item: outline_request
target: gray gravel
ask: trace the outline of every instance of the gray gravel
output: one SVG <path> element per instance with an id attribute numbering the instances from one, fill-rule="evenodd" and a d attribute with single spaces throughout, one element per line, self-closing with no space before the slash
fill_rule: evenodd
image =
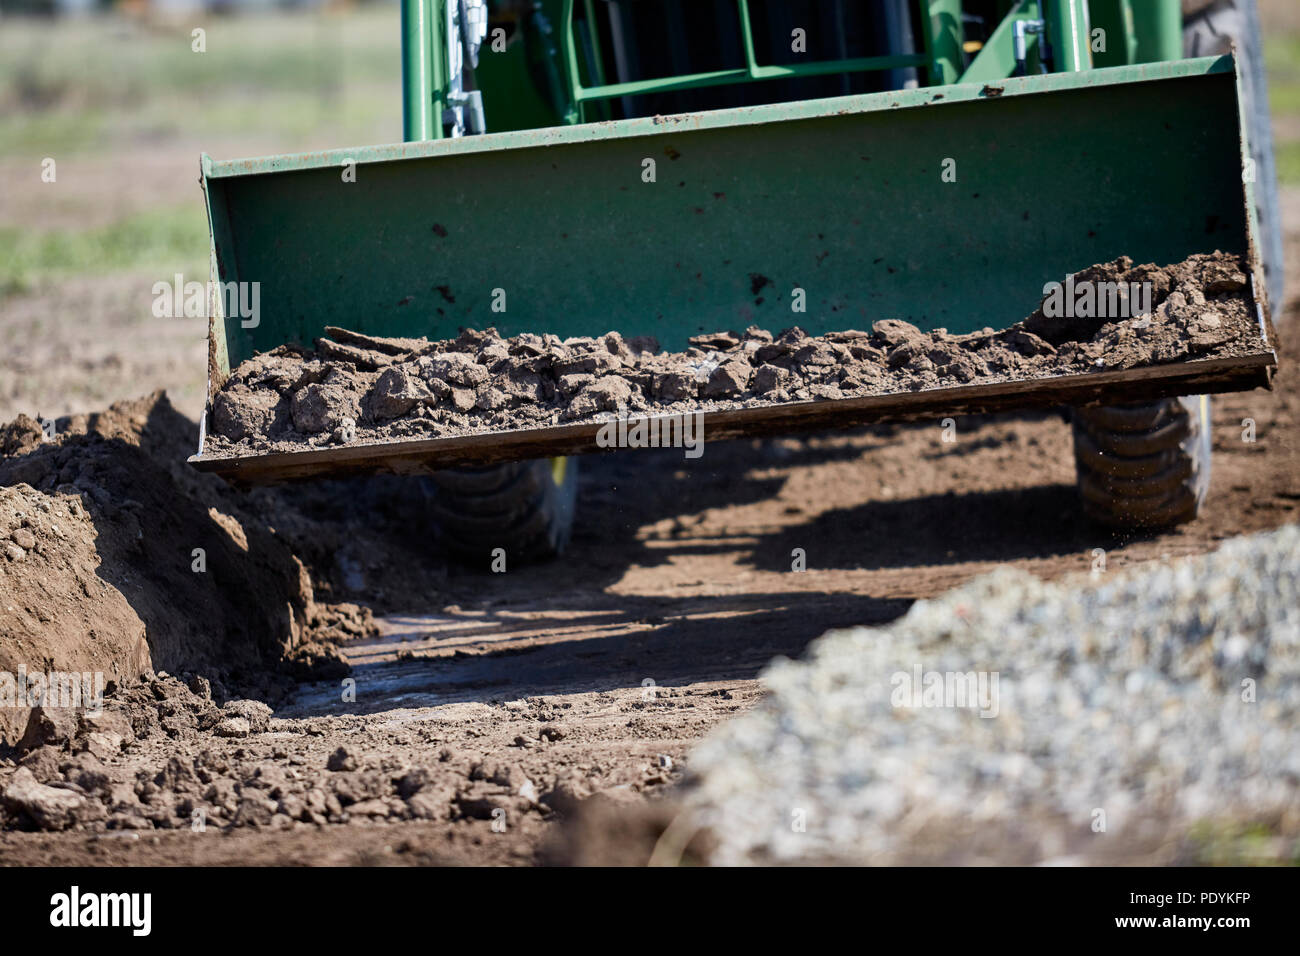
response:
<path id="1" fill-rule="evenodd" d="M 771 695 L 760 708 L 723 726 L 698 746 L 689 763 L 694 780 L 678 828 L 708 828 L 717 842 L 713 862 L 996 863 L 1185 862 L 1297 858 L 1300 845 L 1300 528 L 1291 525 L 1273 533 L 1232 540 L 1214 555 L 1048 584 L 1018 570 L 1000 569 L 936 599 L 919 602 L 891 626 L 831 632 L 816 641 L 802 661 L 776 661 L 763 674 Z M 977 706 L 913 706 L 900 675 L 921 672 L 983 673 L 990 693 L 997 673 L 996 716 L 982 717 Z"/>

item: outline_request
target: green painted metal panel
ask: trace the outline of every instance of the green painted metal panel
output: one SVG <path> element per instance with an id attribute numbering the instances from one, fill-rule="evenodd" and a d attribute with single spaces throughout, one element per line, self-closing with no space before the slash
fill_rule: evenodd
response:
<path id="1" fill-rule="evenodd" d="M 955 83 L 960 75 L 963 64 L 962 44 L 964 35 L 961 0 L 924 0 L 922 15 L 922 24 L 930 57 L 929 77 L 931 85 L 939 85 Z"/>
<path id="2" fill-rule="evenodd" d="M 434 35 L 431 0 L 402 0 L 401 21 L 403 96 L 403 135 L 405 140 L 435 139 L 435 123 L 439 127 L 436 134 L 440 135 L 440 119 L 435 119 L 434 102 L 435 77 L 432 39 Z"/>
<path id="3" fill-rule="evenodd" d="M 1101 48 L 1092 50 L 1093 63 L 1095 67 L 1108 67 L 1129 64 L 1137 62 L 1137 40 L 1133 18 L 1132 0 L 1089 0 L 1090 25 L 1093 31 L 1101 30 Z"/>
<path id="4" fill-rule="evenodd" d="M 483 47 L 475 78 L 484 100 L 484 108 L 489 128 L 494 131 L 529 129 L 557 125 L 562 121 L 553 104 L 545 98 L 530 70 L 524 39 L 519 38 L 503 52 L 493 52 L 488 44 Z"/>
<path id="5" fill-rule="evenodd" d="M 756 324 L 775 329 L 797 324 L 813 332 L 864 326 L 885 317 L 959 331 L 1012 324 L 1037 305 L 1044 282 L 1121 253 L 1165 264 L 1208 249 L 1247 252 L 1235 70 L 1230 56 L 955 86 L 280 157 L 203 163 L 219 278 L 260 282 L 261 324 L 246 330 L 235 316 L 225 320 L 225 343 L 231 363 L 290 340 L 308 344 L 331 323 L 376 334 L 450 336 L 465 326 L 575 334 L 655 334 L 668 347 L 681 347 L 689 334 Z M 806 290 L 807 312 L 791 313 L 794 288 Z M 358 161 L 356 183 L 342 181 L 343 160 Z M 645 158 L 656 160 L 657 182 L 641 181 Z M 942 182 L 944 159 L 956 160 L 957 182 Z M 497 289 L 504 290 L 506 312 L 492 311 Z"/>
<path id="6" fill-rule="evenodd" d="M 1131 5 L 1137 44 L 1136 62 L 1143 63 L 1176 60 L 1183 54 L 1182 19 L 1181 0 L 1137 0 Z"/>
<path id="7" fill-rule="evenodd" d="M 1053 52 L 1055 71 L 1072 72 L 1089 69 L 1093 67 L 1089 41 L 1089 13 L 1087 0 L 1043 0 L 1049 26 L 1050 41 Z"/>

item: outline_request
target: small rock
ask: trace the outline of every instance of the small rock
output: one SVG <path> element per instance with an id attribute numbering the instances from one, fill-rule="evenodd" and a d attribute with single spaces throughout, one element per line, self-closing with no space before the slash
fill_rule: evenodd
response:
<path id="1" fill-rule="evenodd" d="M 109 759 L 110 757 L 121 753 L 124 741 L 120 734 L 99 732 L 91 732 L 83 736 L 80 741 L 83 750 L 101 760 Z"/>
<path id="2" fill-rule="evenodd" d="M 219 722 L 213 730 L 217 736 L 229 738 L 241 738 L 249 736 L 252 731 L 249 720 L 242 717 L 227 717 Z"/>
<path id="3" fill-rule="evenodd" d="M 489 385 L 480 389 L 476 395 L 475 407 L 487 411 L 493 411 L 507 407 L 510 403 L 510 398 L 502 389 Z"/>
<path id="4" fill-rule="evenodd" d="M 242 826 L 265 827 L 270 825 L 273 817 L 278 813 L 278 803 L 269 799 L 254 790 L 241 797 L 233 822 L 233 826 Z"/>
<path id="5" fill-rule="evenodd" d="M 795 352 L 794 361 L 801 366 L 832 366 L 839 362 L 835 353 L 828 345 L 821 343 L 814 343 L 802 347 Z"/>
<path id="6" fill-rule="evenodd" d="M 62 744 L 71 741 L 76 736 L 79 725 L 79 712 L 76 708 L 66 707 L 49 707 L 39 706 L 31 711 L 24 734 L 19 743 L 19 750 L 22 751 L 45 744 Z"/>
<path id="7" fill-rule="evenodd" d="M 738 395 L 746 389 L 753 374 L 753 368 L 745 361 L 730 361 L 720 364 L 712 372 L 701 393 L 706 397 L 724 397 Z"/>
<path id="8" fill-rule="evenodd" d="M 291 404 L 291 414 L 295 428 L 306 434 L 314 434 L 333 430 L 345 416 L 354 420 L 359 416 L 356 395 L 341 386 L 318 383 L 312 383 L 295 392 Z"/>
<path id="9" fill-rule="evenodd" d="M 334 772 L 353 771 L 357 769 L 358 763 L 355 757 L 349 753 L 347 749 L 343 747 L 339 747 L 328 759 L 327 764 L 327 769 Z"/>
<path id="10" fill-rule="evenodd" d="M 892 368 L 898 368 L 909 365 L 918 358 L 925 358 L 917 341 L 908 341 L 898 345 L 891 349 L 887 356 L 887 364 Z"/>
<path id="11" fill-rule="evenodd" d="M 497 363 L 509 358 L 510 354 L 504 342 L 500 340 L 493 340 L 480 349 L 475 358 L 476 363 L 490 369 Z"/>
<path id="12" fill-rule="evenodd" d="M 473 357 L 461 352 L 446 352 L 420 359 L 421 375 L 426 379 L 431 378 L 441 380 L 452 385 L 473 389 L 487 382 L 489 377 L 488 369 L 474 361 Z"/>
<path id="13" fill-rule="evenodd" d="M 84 752 L 77 755 L 65 768 L 65 777 L 88 793 L 109 789 L 111 779 L 100 759 L 91 752 Z"/>
<path id="14" fill-rule="evenodd" d="M 424 768 L 417 768 L 407 772 L 396 781 L 396 792 L 404 799 L 408 799 L 433 781 L 435 777 L 433 773 Z"/>
<path id="15" fill-rule="evenodd" d="M 455 801 L 460 817 L 485 820 L 493 818 L 493 812 L 498 809 L 504 809 L 504 800 L 499 797 L 474 793 L 457 795 Z"/>
<path id="16" fill-rule="evenodd" d="M 46 786 L 37 782 L 30 769 L 21 766 L 13 775 L 3 794 L 4 804 L 11 812 L 25 814 L 40 830 L 63 830 L 75 824 L 79 813 L 87 803 L 84 797 L 70 790 Z"/>
<path id="17" fill-rule="evenodd" d="M 59 778 L 60 772 L 59 768 L 61 753 L 56 746 L 41 746 L 27 753 L 21 760 L 21 765 L 30 770 L 38 782 L 48 782 Z"/>
<path id="18" fill-rule="evenodd" d="M 656 376 L 654 380 L 654 388 L 656 393 L 661 400 L 673 402 L 695 400 L 699 394 L 700 384 L 693 375 L 680 371 L 670 371 Z"/>
<path id="19" fill-rule="evenodd" d="M 509 764 L 502 764 L 495 766 L 487 777 L 489 781 L 498 785 L 507 787 L 513 790 L 518 789 L 527 778 L 523 772 L 517 765 Z"/>
<path id="20" fill-rule="evenodd" d="M 215 433 L 236 442 L 266 432 L 275 421 L 281 397 L 279 393 L 270 389 L 256 389 L 243 385 L 233 385 L 221 390 L 213 399 L 212 426 Z"/>
<path id="21" fill-rule="evenodd" d="M 418 819 L 432 820 L 437 819 L 444 819 L 448 816 L 450 805 L 449 794 L 426 788 L 419 791 L 407 799 L 407 806 L 412 816 Z"/>
<path id="22" fill-rule="evenodd" d="M 96 713 L 85 712 L 80 715 L 79 724 L 79 734 L 86 735 L 97 733 L 120 737 L 124 745 L 135 741 L 134 729 L 128 716 L 120 711 L 104 709 Z"/>
<path id="23" fill-rule="evenodd" d="M 735 348 L 740 344 L 741 338 L 737 333 L 730 331 L 723 331 L 689 337 L 688 342 L 690 346 L 710 351 L 727 351 Z"/>
<path id="24" fill-rule="evenodd" d="M 1006 333 L 1005 338 L 1006 342 L 1019 353 L 1026 356 L 1032 356 L 1052 354 L 1056 353 L 1056 348 L 1039 336 L 1027 330 L 1013 328 Z"/>
<path id="25" fill-rule="evenodd" d="M 921 337 L 923 333 L 915 326 L 902 320 L 890 319 L 884 319 L 874 323 L 872 327 L 872 333 L 874 337 L 883 342 L 886 346 L 893 347 Z"/>
<path id="26" fill-rule="evenodd" d="M 376 381 L 369 395 L 369 405 L 372 415 L 378 420 L 390 420 L 406 414 L 422 401 L 433 401 L 434 397 L 427 386 L 409 366 L 394 366 L 385 370 Z"/>
<path id="27" fill-rule="evenodd" d="M 247 721 L 251 732 L 256 733 L 266 732 L 273 709 L 264 703 L 254 700 L 243 699 L 226 702 L 222 708 L 222 712 L 232 718 L 242 718 Z"/>
<path id="28" fill-rule="evenodd" d="M 562 813 L 571 812 L 576 809 L 581 802 L 590 796 L 592 791 L 585 782 L 575 776 L 571 776 L 556 782 L 552 789 L 542 795 L 541 801 L 552 809 Z"/>
<path id="29" fill-rule="evenodd" d="M 632 394 L 631 385 L 623 378 L 611 375 L 599 379 L 585 389 L 571 401 L 568 410 L 569 417 L 586 417 L 601 411 L 616 411 L 621 407 L 625 407 Z"/>
<path id="30" fill-rule="evenodd" d="M 477 401 L 477 397 L 474 391 L 468 388 L 451 388 L 451 394 L 453 407 L 458 411 L 463 412 L 467 412 L 474 408 Z"/>
<path id="31" fill-rule="evenodd" d="M 332 441 L 337 444 L 346 444 L 355 440 L 356 434 L 356 423 L 354 419 L 348 416 L 344 416 L 338 419 L 338 424 L 331 434 Z"/>
<path id="32" fill-rule="evenodd" d="M 381 799 L 374 798 L 354 803 L 347 807 L 347 812 L 352 816 L 386 817 L 389 813 L 389 806 Z"/>
<path id="33" fill-rule="evenodd" d="M 754 375 L 753 382 L 754 391 L 758 394 L 767 394 L 778 388 L 783 387 L 792 377 L 791 373 L 785 369 L 771 364 L 764 364 L 758 368 Z"/>
<path id="34" fill-rule="evenodd" d="M 582 373 L 584 374 L 572 374 L 560 376 L 558 380 L 559 391 L 562 397 L 571 398 L 593 383 L 595 379 L 594 375 Z"/>

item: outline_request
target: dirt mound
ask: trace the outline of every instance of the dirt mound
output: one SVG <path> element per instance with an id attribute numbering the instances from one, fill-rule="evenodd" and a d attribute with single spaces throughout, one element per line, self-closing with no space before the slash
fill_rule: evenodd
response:
<path id="1" fill-rule="evenodd" d="M 0 615 L 0 673 L 12 675 L 15 682 L 27 672 L 102 673 L 106 682 L 119 682 L 148 670 L 151 660 L 143 622 L 123 593 L 99 576 L 100 561 L 96 551 L 97 526 L 78 494 L 41 493 L 25 485 L 0 488 L 0 591 L 4 614 Z M 30 710 L 20 706 L 0 706 L 0 745 L 15 745 L 27 730 Z"/>
<path id="2" fill-rule="evenodd" d="M 0 431 L 0 586 L 7 612 L 0 621 L 0 671 L 102 673 L 109 684 L 158 670 L 201 672 L 256 696 L 272 696 L 292 675 L 333 674 L 346 669 L 333 646 L 342 634 L 362 632 L 370 625 L 362 612 L 333 612 L 316 604 L 309 575 L 290 547 L 223 482 L 195 472 L 184 463 L 197 440 L 195 425 L 174 410 L 162 393 L 114 405 L 105 412 L 62 419 L 48 441 L 37 423 L 23 416 Z M 0 747 L 21 741 L 33 714 L 19 705 L 0 715 Z"/>
<path id="3" fill-rule="evenodd" d="M 927 333 L 901 320 L 881 320 L 868 332 L 847 330 L 813 337 L 794 327 L 775 336 L 761 329 L 695 336 L 684 353 L 661 352 L 654 338 L 625 339 L 618 333 L 569 339 L 525 333 L 511 338 L 469 330 L 448 341 L 378 338 L 331 326 L 312 352 L 286 345 L 241 363 L 214 399 L 206 454 L 294 449 L 331 444 L 442 436 L 588 420 L 616 411 L 671 413 L 746 407 L 799 400 L 852 398 L 959 384 L 1010 381 L 1249 353 L 1259 349 L 1259 330 L 1249 296 L 1248 272 L 1238 257 L 1215 252 L 1166 267 L 1135 265 L 1127 258 L 1091 267 L 1067 279 L 1027 320 L 1006 330 L 952 335 L 941 329 Z"/>

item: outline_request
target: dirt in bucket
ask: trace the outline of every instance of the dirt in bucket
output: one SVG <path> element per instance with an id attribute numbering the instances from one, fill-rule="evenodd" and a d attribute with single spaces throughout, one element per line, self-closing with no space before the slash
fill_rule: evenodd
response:
<path id="1" fill-rule="evenodd" d="M 325 445 L 440 437 L 589 421 L 611 412 L 674 413 L 744 408 L 807 400 L 835 400 L 959 385 L 1004 382 L 1233 356 L 1260 351 L 1260 329 L 1252 303 L 1248 269 L 1239 257 L 1218 252 L 1195 256 L 1171 266 L 1135 265 L 1126 257 L 1077 272 L 1025 320 L 1009 328 L 954 335 L 940 329 L 928 333 L 897 319 L 878 320 L 869 331 L 845 330 L 812 337 L 796 326 L 775 335 L 759 328 L 694 336 L 685 352 L 665 352 L 652 337 L 625 338 L 618 333 L 566 339 L 530 333 L 504 338 L 493 331 L 466 330 L 453 340 L 379 338 L 331 326 L 312 351 L 284 345 L 239 364 L 213 401 L 206 456 L 292 450 Z"/>

